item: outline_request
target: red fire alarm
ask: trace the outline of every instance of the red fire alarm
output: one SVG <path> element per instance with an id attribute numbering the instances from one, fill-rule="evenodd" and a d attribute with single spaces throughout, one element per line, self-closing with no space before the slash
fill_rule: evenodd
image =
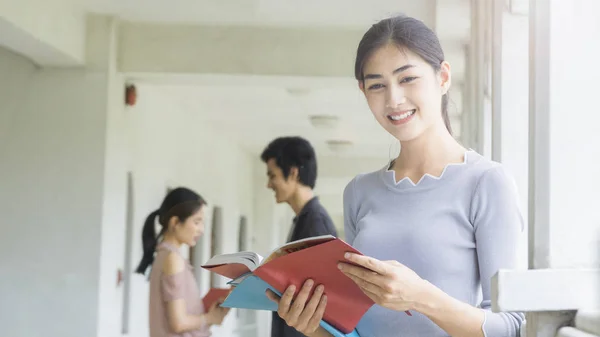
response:
<path id="1" fill-rule="evenodd" d="M 123 281 L 123 271 L 119 268 L 117 271 L 117 288 Z"/>
<path id="2" fill-rule="evenodd" d="M 136 104 L 137 96 L 137 92 L 136 87 L 132 84 L 126 86 L 126 88 L 125 103 L 130 106 L 134 106 Z"/>

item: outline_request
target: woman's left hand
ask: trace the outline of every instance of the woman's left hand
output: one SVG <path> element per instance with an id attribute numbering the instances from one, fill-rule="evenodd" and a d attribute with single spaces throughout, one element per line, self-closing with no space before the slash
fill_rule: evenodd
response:
<path id="1" fill-rule="evenodd" d="M 414 310 L 425 293 L 427 282 L 421 278 L 412 270 L 396 261 L 382 261 L 366 256 L 351 253 L 347 253 L 345 257 L 349 262 L 354 264 L 344 263 L 340 263 L 339 267 L 342 272 L 356 283 L 366 295 L 379 305 L 393 310 L 402 311 Z"/>

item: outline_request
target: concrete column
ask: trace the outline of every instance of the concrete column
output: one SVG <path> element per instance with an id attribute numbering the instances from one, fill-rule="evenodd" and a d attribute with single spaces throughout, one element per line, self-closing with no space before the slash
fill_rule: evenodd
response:
<path id="1" fill-rule="evenodd" d="M 122 333 L 130 333 L 132 325 L 136 325 L 131 319 L 131 295 L 133 271 L 138 262 L 131 259 L 134 241 L 139 238 L 138 233 L 127 227 L 127 176 L 131 170 L 124 97 L 124 77 L 117 73 L 118 19 L 108 16 L 95 16 L 88 16 L 86 46 L 86 73 L 103 78 L 104 84 L 102 95 L 103 104 L 98 108 L 102 108 L 106 117 L 105 126 L 102 207 L 102 215 L 99 258 L 100 266 L 98 301 L 98 336 L 115 336 Z M 139 177 L 133 172 L 131 176 L 133 197 L 130 211 L 135 211 L 135 193 Z M 122 274 L 122 282 L 117 283 L 118 273 Z M 132 221 L 128 225 L 133 226 L 136 221 Z"/>
<path id="2" fill-rule="evenodd" d="M 492 118 L 492 158 L 504 165 L 515 179 L 521 200 L 520 204 L 523 216 L 527 220 L 528 212 L 528 140 L 529 135 L 528 122 L 529 74 L 528 70 L 529 64 L 528 51 L 529 21 L 527 15 L 517 14 L 509 10 L 504 0 L 493 0 L 492 21 Z M 519 248 L 519 268 L 527 268 L 527 228 L 525 234 Z"/>
<path id="3" fill-rule="evenodd" d="M 0 324 L 6 328 L 2 335 L 21 337 L 42 335 L 73 336 L 98 336 L 101 299 L 104 294 L 110 302 L 113 294 L 104 292 L 101 256 L 101 245 L 107 137 L 108 78 L 105 71 L 88 71 L 83 68 L 45 68 L 21 66 L 26 60 L 19 56 L 7 58 L 0 55 L 0 63 L 14 69 L 5 76 L 0 76 L 0 85 L 9 87 L 16 83 L 23 89 L 18 94 L 1 99 L 0 106 L 8 106 L 9 110 L 0 109 L 0 114 L 10 113 L 9 124 L 2 138 L 4 144 L 0 149 L 0 211 L 2 215 L 3 231 L 0 246 L 0 270 L 7 271 L 0 280 L 0 295 L 3 299 L 0 309 Z M 107 289 L 116 289 L 116 268 L 106 279 Z M 124 243 L 120 238 L 110 238 L 116 247 Z M 124 214 L 120 221 L 125 222 Z"/>
<path id="4" fill-rule="evenodd" d="M 489 5 L 487 1 L 471 0 L 471 39 L 469 45 L 467 58 L 468 62 L 469 100 L 469 105 L 468 128 L 470 144 L 465 144 L 485 156 L 491 157 L 491 136 L 489 128 L 491 124 L 489 120 L 489 109 L 486 109 L 486 94 L 489 94 L 489 86 L 487 82 L 489 69 L 486 61 L 487 33 L 489 21 L 487 17 L 487 12 Z"/>

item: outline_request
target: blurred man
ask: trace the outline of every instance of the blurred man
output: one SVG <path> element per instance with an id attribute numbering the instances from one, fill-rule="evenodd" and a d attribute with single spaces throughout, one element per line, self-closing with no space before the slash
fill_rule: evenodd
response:
<path id="1" fill-rule="evenodd" d="M 317 164 L 314 149 L 308 141 L 299 137 L 283 137 L 273 140 L 263 151 L 261 158 L 267 165 L 268 187 L 275 192 L 276 203 L 286 203 L 291 207 L 295 214 L 292 227 L 288 236 L 287 242 L 294 241 L 310 237 L 330 234 L 337 237 L 337 232 L 330 217 L 313 192 L 317 176 Z M 303 337 L 304 335 L 288 325 L 274 312 L 273 317 L 271 337 Z"/>

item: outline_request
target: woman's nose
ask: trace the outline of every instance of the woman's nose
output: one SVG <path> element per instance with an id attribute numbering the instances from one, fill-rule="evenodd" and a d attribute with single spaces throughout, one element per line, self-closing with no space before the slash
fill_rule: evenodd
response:
<path id="1" fill-rule="evenodd" d="M 387 108 L 394 109 L 400 105 L 405 103 L 406 101 L 405 93 L 403 88 L 397 85 L 391 85 L 387 91 L 386 100 L 386 106 Z"/>

